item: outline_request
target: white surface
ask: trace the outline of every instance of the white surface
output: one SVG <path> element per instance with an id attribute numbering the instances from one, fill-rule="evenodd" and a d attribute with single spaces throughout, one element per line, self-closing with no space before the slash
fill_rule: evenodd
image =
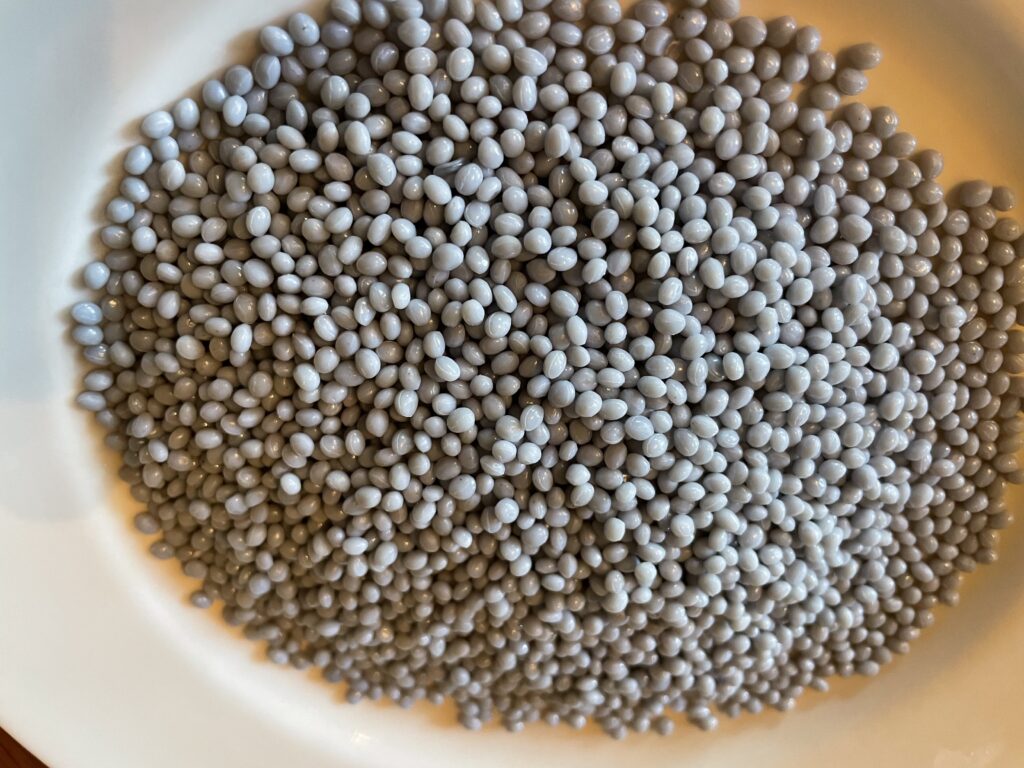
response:
<path id="1" fill-rule="evenodd" d="M 1004 535 L 1000 562 L 971 577 L 960 609 L 941 612 L 937 626 L 874 682 L 843 681 L 829 695 L 807 694 L 793 714 L 741 718 L 708 735 L 683 726 L 672 738 L 634 737 L 616 743 L 594 732 L 535 726 L 515 737 L 493 727 L 473 734 L 453 726 L 450 709 L 423 706 L 407 712 L 386 706 L 341 704 L 338 690 L 259 660 L 256 648 L 182 600 L 188 587 L 174 565 L 152 560 L 128 523 L 133 510 L 86 418 L 69 407 L 76 373 L 61 317 L 73 294 L 71 275 L 91 256 L 103 194 L 140 115 L 173 99 L 251 49 L 252 29 L 298 6 L 288 0 L 47 0 L 0 0 L 0 244 L 0 513 L 0 723 L 54 768 L 189 768 L 283 765 L 304 768 L 366 766 L 611 766 L 641 762 L 646 766 L 920 766 L 958 768 L 1020 765 L 1024 751 L 1018 694 L 1024 684 L 1024 524 Z M 893 103 L 923 146 L 937 146 L 947 154 L 947 183 L 962 178 L 965 167 L 1024 192 L 1019 120 L 1024 113 L 1024 81 L 1019 69 L 1024 41 L 1024 4 L 1010 0 L 748 0 L 745 11 L 769 16 L 784 10 L 823 29 L 827 48 L 871 38 L 883 45 L 887 58 L 867 94 L 868 103 Z"/>

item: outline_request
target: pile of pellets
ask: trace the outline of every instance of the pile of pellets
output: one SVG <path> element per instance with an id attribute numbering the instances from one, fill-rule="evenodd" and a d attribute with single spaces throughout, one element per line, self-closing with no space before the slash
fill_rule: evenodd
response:
<path id="1" fill-rule="evenodd" d="M 718 715 L 790 707 L 807 688 L 825 689 L 829 676 L 873 675 L 929 626 L 937 603 L 955 603 L 961 574 L 994 559 L 995 532 L 1009 521 L 1003 491 L 1020 480 L 1024 334 L 1015 328 L 1024 280 L 1009 190 L 971 181 L 947 196 L 938 182 L 942 155 L 920 150 L 890 109 L 853 103 L 882 54 L 868 43 L 831 55 L 814 27 L 740 16 L 736 0 L 640 1 L 626 12 L 612 0 L 332 0 L 322 22 L 300 12 L 260 33 L 261 54 L 144 121 L 101 235 L 106 253 L 83 271 L 92 298 L 73 307 L 73 335 L 91 366 L 77 403 L 95 414 L 124 463 L 119 474 L 145 509 L 135 520 L 158 558 L 176 558 L 199 584 L 192 603 L 223 606 L 224 618 L 267 647 L 269 658 L 347 685 L 349 699 L 453 700 L 467 728 L 497 718 L 512 731 L 536 720 L 582 727 L 589 718 L 610 734 L 672 729 L 674 712 L 707 729 Z"/>

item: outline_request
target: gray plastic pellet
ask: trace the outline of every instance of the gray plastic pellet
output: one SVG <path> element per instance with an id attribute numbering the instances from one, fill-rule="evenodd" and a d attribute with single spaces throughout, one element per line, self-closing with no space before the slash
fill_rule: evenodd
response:
<path id="1" fill-rule="evenodd" d="M 156 111 L 147 116 L 143 121 L 141 127 L 141 131 L 145 137 L 155 140 L 163 138 L 170 135 L 174 128 L 174 119 L 170 113 L 165 111 Z"/>
<path id="2" fill-rule="evenodd" d="M 320 38 L 320 26 L 311 16 L 305 13 L 296 13 L 288 18 L 287 28 L 289 33 L 294 41 L 300 45 L 305 46 L 311 46 L 317 43 Z"/>
<path id="3" fill-rule="evenodd" d="M 868 70 L 878 67 L 882 60 L 882 51 L 878 46 L 872 43 L 862 43 L 846 49 L 843 53 L 846 59 L 851 66 L 859 70 Z"/>
<path id="4" fill-rule="evenodd" d="M 262 29 L 259 35 L 259 39 L 261 44 L 267 53 L 280 57 L 290 55 L 294 50 L 294 42 L 286 30 L 276 26 L 267 26 Z"/>
<path id="5" fill-rule="evenodd" d="M 993 192 L 993 186 L 987 182 L 981 181 L 971 181 L 961 185 L 959 196 L 960 204 L 968 208 L 976 208 L 988 203 L 992 196 Z"/>

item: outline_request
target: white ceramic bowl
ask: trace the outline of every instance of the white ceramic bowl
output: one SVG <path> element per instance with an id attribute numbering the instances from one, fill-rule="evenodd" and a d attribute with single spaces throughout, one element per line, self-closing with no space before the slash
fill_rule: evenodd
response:
<path id="1" fill-rule="evenodd" d="M 634 736 L 617 743 L 596 732 L 534 726 L 515 737 L 494 726 L 472 734 L 454 725 L 450 708 L 343 704 L 337 689 L 259 659 L 258 651 L 214 617 L 185 605 L 186 584 L 175 565 L 154 561 L 130 526 L 132 507 L 87 417 L 71 409 L 77 371 L 62 314 L 74 296 L 72 275 L 95 253 L 98 215 L 140 116 L 178 96 L 228 64 L 250 55 L 256 28 L 295 9 L 302 0 L 50 0 L 44 3 L 0 0 L 0 234 L 0 433 L 0 723 L 54 768 L 189 768 L 281 765 L 309 768 L 556 765 L 731 768 L 739 765 L 787 766 L 975 768 L 1024 765 L 1021 695 L 1024 677 L 1024 525 L 1005 534 L 999 562 L 969 578 L 960 608 L 942 611 L 908 657 L 896 661 L 875 681 L 840 681 L 829 694 L 808 694 L 793 713 L 741 717 L 708 734 L 683 726 L 672 737 Z M 822 29 L 828 49 L 872 38 L 887 55 L 866 96 L 868 103 L 894 105 L 922 145 L 945 150 L 948 184 L 975 175 L 1024 189 L 1024 152 L 1020 128 L 1024 112 L 1024 3 L 1018 0 L 748 0 L 744 12 L 767 16 L 787 12 Z"/>

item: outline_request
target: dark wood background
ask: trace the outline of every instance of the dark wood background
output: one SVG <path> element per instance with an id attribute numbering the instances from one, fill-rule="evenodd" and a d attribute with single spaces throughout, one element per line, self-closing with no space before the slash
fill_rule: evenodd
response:
<path id="1" fill-rule="evenodd" d="M 44 768 L 46 767 L 19 744 L 7 733 L 0 728 L 0 768 Z"/>

